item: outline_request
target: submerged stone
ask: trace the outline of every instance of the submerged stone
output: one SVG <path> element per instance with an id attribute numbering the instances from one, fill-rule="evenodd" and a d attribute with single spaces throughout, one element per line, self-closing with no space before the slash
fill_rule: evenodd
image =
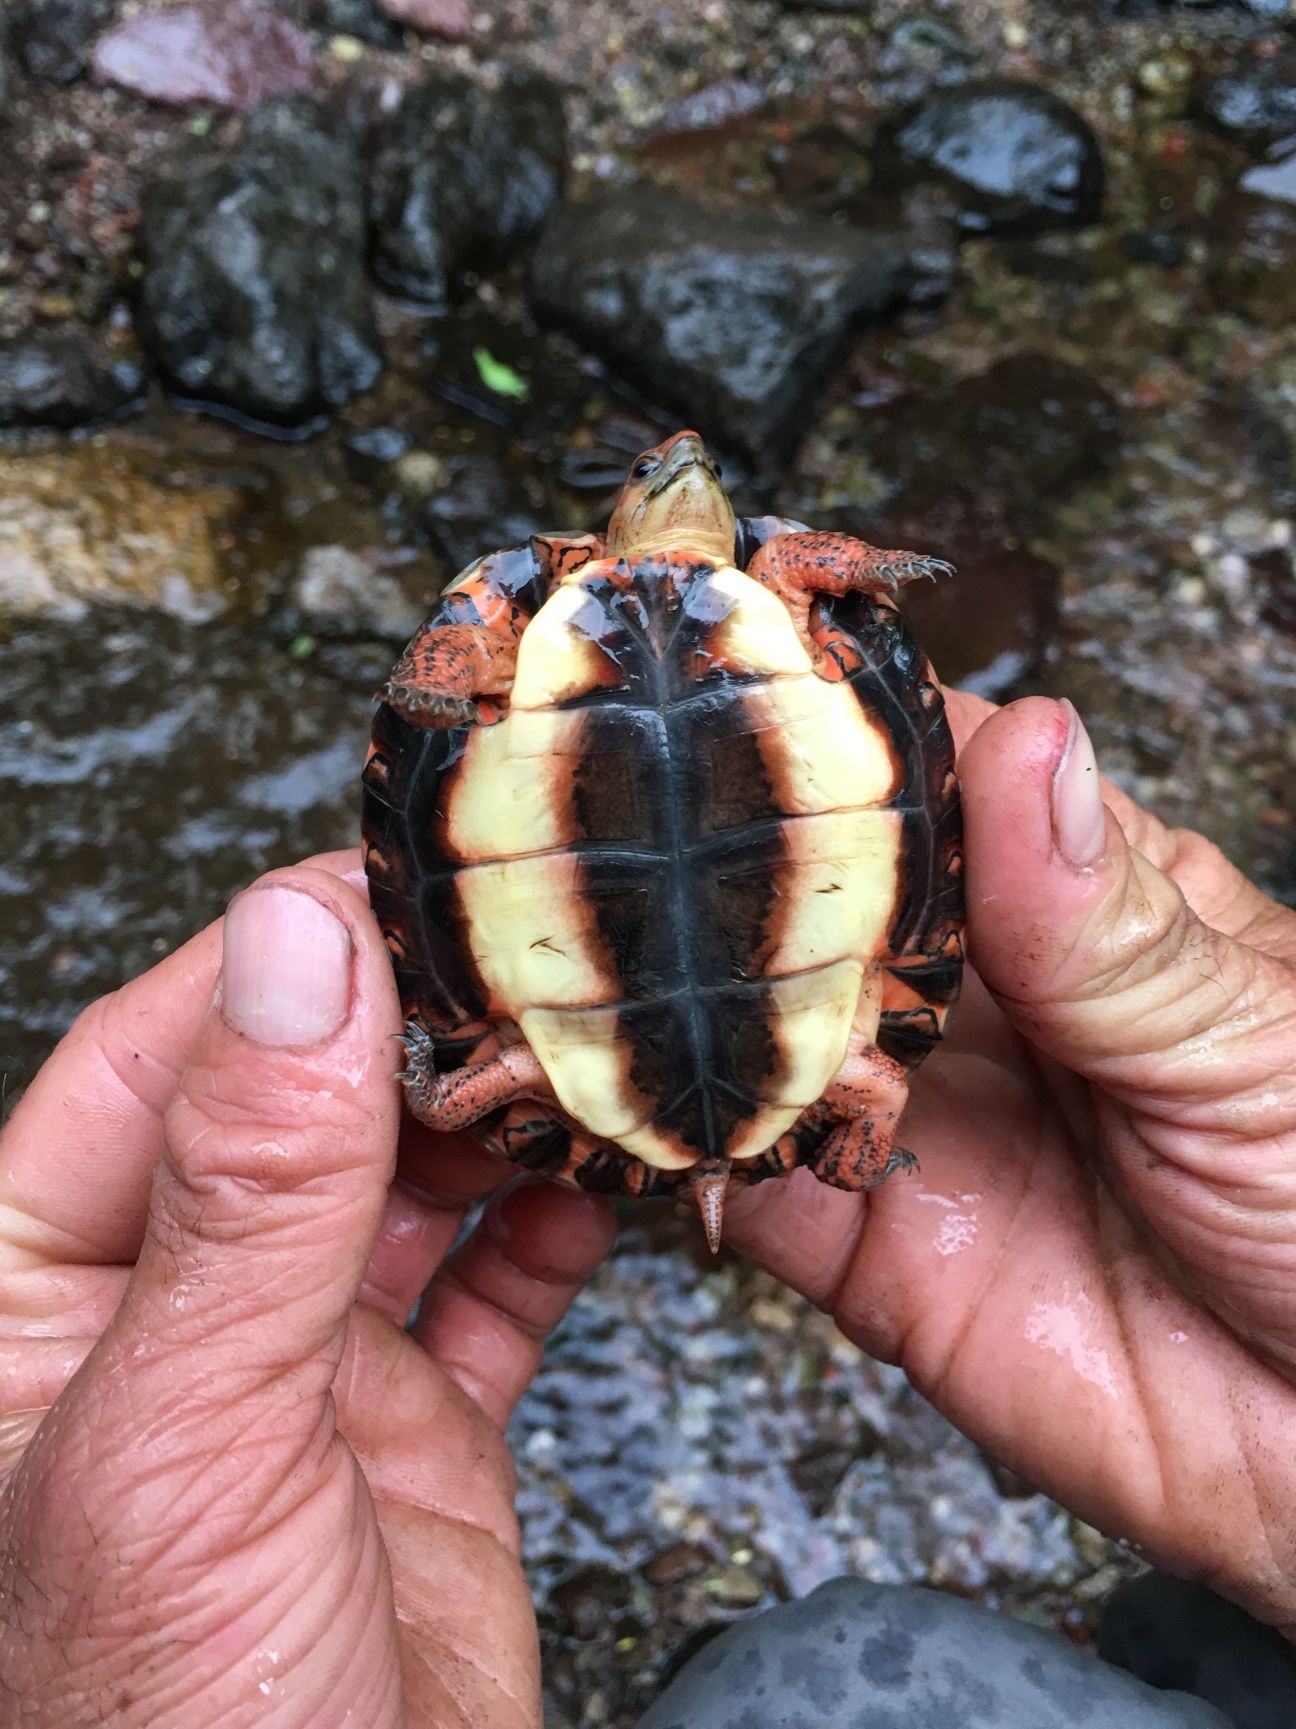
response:
<path id="1" fill-rule="evenodd" d="M 207 620 L 225 610 L 232 597 L 224 576 L 219 548 L 226 536 L 238 530 L 239 494 L 177 475 L 175 463 L 156 465 L 86 443 L 62 452 L 0 455 L 0 616 L 78 618 L 93 604 L 159 611 L 193 621 Z"/>
<path id="2" fill-rule="evenodd" d="M 204 103 L 249 111 L 270 96 L 303 92 L 313 86 L 315 72 L 311 39 L 269 0 L 202 0 L 197 4 L 132 16 L 98 41 L 92 62 L 96 77 L 162 103 L 181 106 Z"/>
<path id="3" fill-rule="evenodd" d="M 145 195 L 141 239 L 144 273 L 138 319 L 141 336 L 171 388 L 187 398 L 280 426 L 295 426 L 374 383 L 382 366 L 364 263 L 366 237 L 362 172 L 355 146 L 313 103 L 300 99 L 267 105 L 248 122 L 241 143 L 230 153 L 202 148 L 154 182 Z"/>
<path id="4" fill-rule="evenodd" d="M 1251 60 L 1207 81 L 1198 93 L 1195 106 L 1200 114 L 1220 131 L 1240 140 L 1249 147 L 1263 150 L 1287 138 L 1296 137 L 1296 47 L 1288 44 L 1271 56 Z"/>
<path id="5" fill-rule="evenodd" d="M 378 273 L 398 292 L 442 308 L 466 273 L 488 274 L 503 267 L 533 237 L 563 187 L 567 154 L 566 124 L 558 90 L 537 75 L 515 70 L 496 91 L 488 91 L 457 72 L 439 71 L 426 76 L 380 129 L 371 168 L 375 262 Z"/>
<path id="6" fill-rule="evenodd" d="M 875 160 L 880 179 L 894 183 L 935 175 L 952 187 L 958 196 L 963 226 L 978 232 L 1024 234 L 1092 222 L 1101 214 L 1104 180 L 1101 152 L 1092 128 L 1065 102 L 1040 86 L 1006 79 L 969 82 L 939 91 L 882 132 Z"/>
<path id="7" fill-rule="evenodd" d="M 804 407 L 818 389 L 850 328 L 902 300 L 916 276 L 905 237 L 730 206 L 713 207 L 665 190 L 639 187 L 555 210 L 535 249 L 531 274 L 532 300 L 540 316 L 563 328 L 719 443 L 758 455 L 794 441 Z"/>
<path id="8" fill-rule="evenodd" d="M 117 0 L 15 0 L 8 10 L 7 31 L 10 46 L 32 77 L 60 84 L 72 82 L 86 69 L 91 41 L 107 24 L 116 9 Z M 0 31 L 4 30 L 5 20 L 0 14 Z"/>
<path id="9" fill-rule="evenodd" d="M 70 331 L 0 341 L 0 426 L 43 426 L 66 430 L 113 417 L 143 395 L 144 383 L 139 368 L 124 360 L 113 360 L 99 350 L 86 332 Z"/>

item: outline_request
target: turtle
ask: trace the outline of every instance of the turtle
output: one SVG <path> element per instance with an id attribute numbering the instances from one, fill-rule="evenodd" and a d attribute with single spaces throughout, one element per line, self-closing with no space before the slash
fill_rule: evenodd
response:
<path id="1" fill-rule="evenodd" d="M 590 1190 L 648 1196 L 692 1191 L 715 1252 L 728 1186 L 783 1176 L 802 1165 L 839 1189 L 866 1190 L 916 1161 L 896 1141 L 910 1073 L 942 1037 L 962 980 L 964 918 L 959 793 L 942 689 L 896 607 L 904 583 L 951 571 L 943 561 L 775 517 L 737 519 L 716 462 L 696 431 L 681 431 L 634 460 L 605 534 L 544 534 L 476 560 L 449 585 L 380 691 L 363 779 L 364 854 L 371 901 L 393 961 L 406 1021 L 403 1090 L 411 1114 L 438 1131 L 467 1129 L 519 1166 Z"/>

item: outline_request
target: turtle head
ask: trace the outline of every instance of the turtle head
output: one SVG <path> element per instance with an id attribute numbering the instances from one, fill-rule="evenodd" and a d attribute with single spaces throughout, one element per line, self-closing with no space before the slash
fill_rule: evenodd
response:
<path id="1" fill-rule="evenodd" d="M 661 552 L 685 551 L 698 553 L 724 564 L 732 563 L 735 554 L 736 522 L 733 509 L 721 483 L 719 467 L 696 432 L 683 431 L 636 458 L 610 520 L 607 541 L 609 555 L 630 557 Z"/>

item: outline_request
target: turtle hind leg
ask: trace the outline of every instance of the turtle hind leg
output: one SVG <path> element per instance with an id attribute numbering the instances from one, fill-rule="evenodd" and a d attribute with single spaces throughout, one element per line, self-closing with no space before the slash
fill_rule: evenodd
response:
<path id="1" fill-rule="evenodd" d="M 411 1021 L 405 1035 L 407 1062 L 401 1077 L 408 1108 L 417 1119 L 436 1131 L 449 1132 L 465 1128 L 495 1111 L 522 1098 L 552 1098 L 552 1088 L 537 1058 L 526 1043 L 510 1045 L 486 1060 L 439 1072 L 436 1060 L 436 1041 L 417 1023 Z"/>
<path id="2" fill-rule="evenodd" d="M 907 1073 L 901 1064 L 874 1045 L 854 1040 L 848 1055 L 813 1114 L 825 1131 L 821 1144 L 805 1161 L 821 1181 L 845 1190 L 862 1191 L 875 1187 L 898 1169 L 913 1169 L 917 1163 L 913 1155 L 895 1146 L 896 1134 L 908 1093 Z"/>

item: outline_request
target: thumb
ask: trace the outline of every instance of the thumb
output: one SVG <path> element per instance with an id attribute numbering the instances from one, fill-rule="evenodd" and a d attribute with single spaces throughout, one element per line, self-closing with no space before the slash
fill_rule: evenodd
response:
<path id="1" fill-rule="evenodd" d="M 1091 1083 L 1087 1095 L 1055 1072 L 1042 1077 L 1058 1094 L 1076 1141 L 1101 1162 L 1113 1161 L 1122 1183 L 1154 1229 L 1191 1271 L 1204 1295 L 1241 1332 L 1296 1361 L 1296 1083 L 1291 1064 L 1291 1029 L 1296 1023 L 1296 966 L 1202 921 L 1174 880 L 1128 843 L 1122 824 L 1106 806 L 1090 740 L 1071 706 L 1032 698 L 996 713 L 977 730 L 960 763 L 965 808 L 970 958 L 1010 1021 L 1035 1046 Z M 1189 880 L 1202 905 L 1222 904 L 1232 892 L 1233 870 L 1208 844 L 1184 835 L 1177 850 L 1191 860 Z"/>
<path id="2" fill-rule="evenodd" d="M 1021 1032 L 1060 1061 L 1156 1118 L 1204 1127 L 1203 1104 L 1224 1101 L 1235 1126 L 1238 1104 L 1273 1083 L 1274 1053 L 1259 1034 L 1277 1006 L 1291 1016 L 1293 975 L 1287 967 L 1200 921 L 1175 881 L 1128 844 L 1119 820 L 1105 807 L 1092 745 L 1072 705 L 1031 698 L 995 713 L 975 734 L 960 763 L 966 827 L 970 949 L 978 972 Z"/>
<path id="3" fill-rule="evenodd" d="M 299 867 L 267 878 L 234 900 L 224 922 L 221 979 L 165 1123 L 166 1150 L 156 1172 L 145 1239 L 128 1291 L 110 1331 L 146 1341 L 165 1359 L 170 1398 L 190 1375 L 200 1376 L 209 1397 L 218 1364 L 233 1404 L 247 1387 L 290 1374 L 305 1378 L 323 1397 L 340 1357 L 347 1319 L 365 1271 L 394 1165 L 398 1104 L 394 1083 L 399 1017 L 390 967 L 370 911 L 358 894 L 327 872 Z"/>

